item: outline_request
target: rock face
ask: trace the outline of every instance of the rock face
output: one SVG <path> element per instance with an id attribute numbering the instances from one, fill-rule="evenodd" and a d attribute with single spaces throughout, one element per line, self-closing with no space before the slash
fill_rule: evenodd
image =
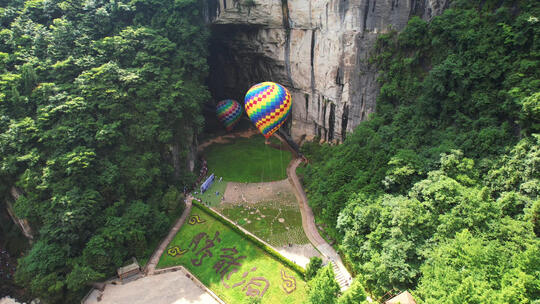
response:
<path id="1" fill-rule="evenodd" d="M 10 190 L 11 198 L 6 198 L 5 202 L 6 204 L 6 209 L 8 214 L 16 225 L 21 229 L 21 231 L 31 244 L 32 244 L 34 237 L 33 232 L 29 224 L 28 220 L 18 218 L 15 214 L 11 201 L 17 201 L 20 196 L 22 195 L 22 191 L 16 187 L 12 186 Z"/>
<path id="2" fill-rule="evenodd" d="M 292 121 L 289 126 L 292 137 L 296 140 L 304 137 L 311 139 L 316 136 L 331 142 L 339 142 L 374 110 L 379 87 L 376 81 L 377 71 L 368 61 L 378 34 L 404 28 L 410 18 L 416 15 L 428 20 L 442 12 L 451 0 L 213 0 L 207 0 L 207 18 L 212 30 L 209 86 L 215 100 L 234 98 L 241 100 L 250 86 L 262 81 L 273 81 L 281 83 L 290 89 L 293 99 Z"/>

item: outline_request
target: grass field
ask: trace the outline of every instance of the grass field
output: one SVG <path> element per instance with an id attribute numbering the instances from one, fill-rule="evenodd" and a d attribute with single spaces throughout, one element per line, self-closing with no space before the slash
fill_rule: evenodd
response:
<path id="1" fill-rule="evenodd" d="M 219 205 L 222 197 L 224 193 L 227 186 L 227 182 L 223 180 L 219 183 L 219 177 L 216 175 L 216 179 L 209 189 L 202 194 L 200 193 L 200 189 L 197 189 L 198 194 L 193 194 L 193 196 L 202 200 L 202 202 L 210 206 L 214 207 Z M 219 192 L 219 195 L 216 195 L 216 192 Z"/>
<path id="2" fill-rule="evenodd" d="M 292 197 L 287 197 L 282 200 L 277 201 L 259 202 L 255 204 L 223 204 L 218 208 L 220 212 L 230 219 L 234 221 L 244 228 L 275 247 L 279 247 L 289 244 L 310 244 L 303 230 L 300 212 L 296 201 L 293 194 Z"/>
<path id="3" fill-rule="evenodd" d="M 236 138 L 233 143 L 221 144 L 214 144 L 206 148 L 204 152 L 208 164 L 209 174 L 213 173 L 217 176 L 222 176 L 224 180 L 228 181 L 243 182 L 262 182 L 280 180 L 286 178 L 286 169 L 291 159 L 290 152 L 278 150 L 264 144 L 265 138 L 259 135 L 248 138 Z M 276 139 L 272 138 L 272 142 L 279 143 Z"/>
<path id="4" fill-rule="evenodd" d="M 181 265 L 187 268 L 203 283 L 227 303 L 236 304 L 248 303 L 250 298 L 247 294 L 258 296 L 262 295 L 262 303 L 302 303 L 306 296 L 306 284 L 298 274 L 265 252 L 254 244 L 215 219 L 197 206 L 193 206 L 190 216 L 162 256 L 158 264 L 158 268 Z M 196 247 L 193 243 L 201 233 L 205 234 Z M 294 288 L 286 286 L 293 280 L 295 281 Z"/>

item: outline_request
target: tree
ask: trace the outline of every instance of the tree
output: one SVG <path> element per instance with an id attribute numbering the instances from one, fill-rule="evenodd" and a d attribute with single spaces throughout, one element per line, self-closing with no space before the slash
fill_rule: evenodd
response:
<path id="1" fill-rule="evenodd" d="M 316 276 L 317 273 L 322 266 L 322 259 L 319 257 L 312 257 L 306 267 L 306 271 L 305 276 L 306 280 L 309 280 Z"/>
<path id="2" fill-rule="evenodd" d="M 187 156 L 194 138 L 202 130 L 201 104 L 210 97 L 204 82 L 208 71 L 206 59 L 208 30 L 201 14 L 203 3 L 195 0 L 156 3 L 146 0 L 134 2 L 122 0 L 111 3 L 99 0 L 86 3 L 50 1 L 44 5 L 41 1 L 28 0 L 7 2 L 0 10 L 0 113 L 0 175 L 2 196 L 15 186 L 23 193 L 14 205 L 17 215 L 28 220 L 38 234 L 37 242 L 20 261 L 16 278 L 35 297 L 39 297 L 51 303 L 75 303 L 88 282 L 112 275 L 115 269 L 134 256 L 141 258 L 149 256 L 152 250 L 149 245 L 165 233 L 183 199 L 177 190 L 192 182 L 194 178 L 187 165 Z M 43 254 L 51 254 L 41 260 L 35 257 Z M 61 257 L 62 263 L 57 263 L 56 257 Z"/>
<path id="3" fill-rule="evenodd" d="M 509 2 L 484 6 L 478 1 L 453 1 L 452 7 L 428 23 L 413 17 L 401 33 L 393 32 L 381 36 L 370 62 L 377 65 L 381 87 L 378 97 L 376 111 L 349 135 L 342 146 L 321 148 L 318 153 L 311 145 L 305 149 L 312 161 L 303 171 L 309 202 L 318 218 L 333 230 L 340 212 L 353 194 L 360 193 L 378 196 L 384 192 L 394 194 L 405 194 L 410 187 L 438 165 L 440 154 L 460 150 L 463 154 L 489 168 L 488 162 L 503 154 L 522 137 L 532 136 L 536 127 L 537 80 L 540 76 L 536 54 L 538 47 L 534 42 L 540 34 L 538 30 L 538 3 L 534 1 L 521 1 L 513 7 Z M 341 235 L 335 231 L 331 231 L 339 241 Z M 449 175 L 462 183 L 458 177 Z"/>
<path id="4" fill-rule="evenodd" d="M 428 177 L 418 182 L 411 188 L 406 196 L 388 194 L 376 197 L 360 194 L 353 196 L 338 218 L 338 228 L 343 234 L 341 248 L 353 264 L 354 269 L 359 273 L 365 286 L 375 295 L 381 296 L 388 290 L 396 288 L 401 290 L 414 288 L 421 276 L 426 253 L 448 239 L 452 239 L 459 232 L 466 228 L 473 233 L 499 239 L 507 237 L 504 231 L 510 227 L 520 232 L 519 237 L 525 239 L 530 238 L 533 231 L 524 229 L 526 223 L 532 226 L 532 221 L 523 222 L 523 219 L 529 217 L 532 201 L 528 196 L 511 192 L 507 192 L 496 200 L 491 197 L 489 188 L 481 186 L 472 160 L 464 157 L 458 150 L 441 156 L 440 169 L 428 172 Z"/>
<path id="5" fill-rule="evenodd" d="M 537 57 L 539 46 L 534 41 L 539 40 L 538 17 L 540 6 L 537 1 L 503 2 L 456 1 L 441 15 L 428 22 L 413 17 L 401 33 L 393 32 L 381 35 L 370 62 L 378 66 L 380 87 L 376 111 L 350 134 L 343 144 L 335 147 L 307 145 L 304 149 L 311 163 L 301 171 L 310 203 L 318 220 L 326 223 L 366 289 L 377 298 L 392 289 L 414 289 L 422 278 L 427 255 L 465 229 L 475 238 L 497 241 L 520 253 L 527 249 L 507 242 L 507 238 L 525 241 L 538 234 L 538 197 L 540 193 L 538 158 L 537 109 L 539 69 Z M 489 286 L 500 284 L 501 278 L 497 277 L 483 282 Z M 471 292 L 480 290 L 471 285 Z M 476 282 L 473 278 L 462 278 Z"/>
<path id="6" fill-rule="evenodd" d="M 16 282 L 24 286 L 28 286 L 33 294 L 41 294 L 44 299 L 51 302 L 55 302 L 59 301 L 65 296 L 64 289 L 66 283 L 60 270 L 65 267 L 67 254 L 66 250 L 61 245 L 53 243 L 51 244 L 47 241 L 42 239 L 34 244 L 30 252 L 24 257 L 20 259 L 16 274 Z"/>
<path id="7" fill-rule="evenodd" d="M 68 274 L 66 278 L 67 284 L 67 288 L 70 290 L 77 291 L 81 290 L 85 288 L 87 284 L 101 280 L 105 278 L 104 274 L 100 273 L 96 271 L 90 267 L 86 266 L 75 265 L 72 271 Z"/>
<path id="8" fill-rule="evenodd" d="M 540 299 L 538 285 L 540 281 L 537 275 L 540 270 L 538 253 L 540 241 L 520 239 L 521 244 L 515 244 L 524 249 L 516 251 L 510 241 L 506 244 L 497 240 L 489 240 L 485 238 L 473 236 L 468 230 L 464 230 L 428 254 L 428 259 L 422 267 L 423 276 L 415 293 L 422 299 L 422 303 L 527 303 Z"/>
<path id="9" fill-rule="evenodd" d="M 340 292 L 340 288 L 338 284 L 335 280 L 334 272 L 330 264 L 322 268 L 312 280 L 308 282 L 308 299 L 309 303 L 316 304 L 335 304 Z"/>
<path id="10" fill-rule="evenodd" d="M 354 279 L 351 285 L 348 290 L 345 291 L 339 298 L 337 302 L 337 304 L 353 304 L 368 303 L 366 299 L 367 299 L 367 297 L 365 291 L 363 287 L 358 279 Z"/>

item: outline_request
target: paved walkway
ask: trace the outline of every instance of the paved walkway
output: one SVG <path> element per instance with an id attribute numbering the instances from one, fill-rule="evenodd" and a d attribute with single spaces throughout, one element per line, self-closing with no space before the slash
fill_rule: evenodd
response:
<path id="1" fill-rule="evenodd" d="M 336 277 L 340 284 L 342 291 L 347 289 L 352 277 L 351 276 L 343 264 L 339 254 L 321 237 L 315 224 L 315 219 L 312 210 L 308 204 L 307 197 L 300 182 L 296 173 L 296 169 L 302 161 L 301 157 L 292 160 L 287 169 L 287 174 L 290 182 L 295 190 L 295 194 L 299 203 L 302 216 L 302 224 L 306 235 L 312 243 L 321 253 L 325 257 L 337 267 Z"/>
<path id="2" fill-rule="evenodd" d="M 152 275 L 154 272 L 159 261 L 159 260 L 167 246 L 172 240 L 175 236 L 189 215 L 191 211 L 192 205 L 192 201 L 193 197 L 189 196 L 186 201 L 185 209 L 181 217 L 177 221 L 165 239 L 161 243 L 157 249 L 153 253 L 145 267 L 144 272 L 148 275 Z"/>
<path id="3" fill-rule="evenodd" d="M 118 280 L 111 282 L 107 282 L 103 291 L 93 289 L 84 300 L 84 304 L 144 304 L 148 303 L 163 304 L 224 304 L 221 300 L 184 268 L 180 266 L 159 270 L 155 270 L 161 256 L 168 245 L 175 236 L 191 212 L 193 197 L 189 196 L 186 201 L 186 207 L 183 213 L 170 230 L 168 235 L 161 243 L 151 256 L 144 270 L 145 275 L 139 278 L 122 282 Z"/>
<path id="4" fill-rule="evenodd" d="M 144 269 L 146 276 L 142 278 L 123 285 L 117 285 L 107 284 L 105 292 L 99 297 L 103 299 L 99 303 L 129 304 L 144 303 L 171 303 L 175 304 L 186 303 L 218 303 L 215 298 L 211 297 L 208 290 L 196 285 L 193 281 L 186 278 L 186 274 L 182 272 L 159 274 L 156 268 L 160 258 L 168 245 L 175 236 L 191 212 L 193 196 L 189 196 L 186 201 L 186 207 L 183 213 L 169 232 L 167 236 L 153 253 Z M 348 288 L 351 277 L 341 261 L 340 257 L 335 251 L 320 235 L 315 224 L 313 212 L 308 204 L 306 195 L 295 171 L 303 159 L 297 158 L 291 161 L 287 169 L 288 180 L 292 184 L 296 198 L 300 206 L 303 230 L 310 241 L 321 254 L 326 261 L 331 263 L 342 291 Z M 95 290 L 85 303 L 97 303 L 100 292 Z M 249 132 L 242 132 L 239 136 L 249 136 Z"/>
<path id="5" fill-rule="evenodd" d="M 126 284 L 121 284 L 115 285 L 111 284 L 107 284 L 103 293 L 95 290 L 90 295 L 85 304 L 170 304 L 218 304 L 219 302 L 194 282 L 187 277 L 185 271 L 177 271 L 144 277 Z"/>

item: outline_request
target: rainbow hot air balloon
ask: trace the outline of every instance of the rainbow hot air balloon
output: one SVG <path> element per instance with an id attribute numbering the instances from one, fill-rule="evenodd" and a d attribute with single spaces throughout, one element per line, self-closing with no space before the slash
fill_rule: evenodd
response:
<path id="1" fill-rule="evenodd" d="M 235 125 L 239 122 L 242 114 L 242 108 L 238 102 L 234 100 L 230 99 L 226 99 L 219 102 L 216 107 L 216 112 L 218 118 L 225 127 L 227 131 L 231 131 Z"/>
<path id="2" fill-rule="evenodd" d="M 264 82 L 252 86 L 248 91 L 245 97 L 245 110 L 250 119 L 267 139 L 280 128 L 289 115 L 291 109 L 292 101 L 291 95 L 287 89 L 281 85 L 273 82 Z"/>

